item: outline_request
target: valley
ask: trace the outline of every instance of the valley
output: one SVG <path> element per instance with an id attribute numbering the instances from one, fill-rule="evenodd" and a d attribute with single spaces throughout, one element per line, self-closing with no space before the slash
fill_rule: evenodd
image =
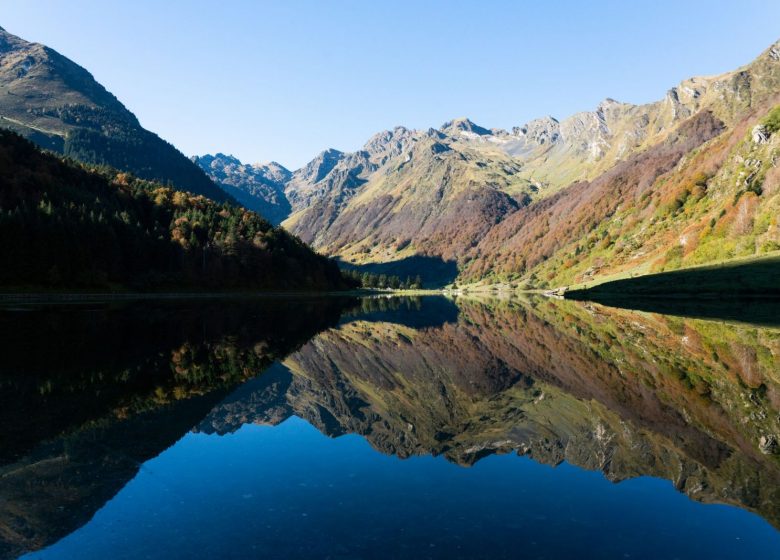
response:
<path id="1" fill-rule="evenodd" d="M 276 206 L 283 195 L 289 202 L 289 213 L 280 223 L 318 250 L 352 264 L 379 266 L 421 257 L 452 263 L 459 273 L 448 280 L 477 285 L 502 283 L 519 288 L 542 288 L 589 282 L 616 275 L 639 275 L 751 256 L 758 258 L 780 250 L 778 215 L 777 128 L 780 94 L 780 45 L 774 44 L 749 65 L 724 75 L 686 80 L 669 91 L 663 100 L 638 106 L 607 99 L 592 112 L 581 113 L 560 121 L 548 116 L 508 130 L 482 128 L 464 117 L 425 131 L 397 127 L 373 136 L 361 150 L 349 154 L 329 149 L 276 185 L 271 199 Z M 219 169 L 203 168 L 219 183 Z M 240 179 L 229 187 L 242 189 Z"/>
<path id="2" fill-rule="evenodd" d="M 47 47 L 20 39 L 3 30 L 0 34 L 0 113 L 3 124 L 46 149 L 85 163 L 122 172 L 251 210 L 347 268 L 421 278 L 425 288 L 439 288 L 456 283 L 475 287 L 501 285 L 516 290 L 599 283 L 608 278 L 637 276 L 743 258 L 760 258 L 780 252 L 778 164 L 780 144 L 780 44 L 776 43 L 745 67 L 717 76 L 691 78 L 670 89 L 664 99 L 642 106 L 606 99 L 595 109 L 560 120 L 547 116 L 507 130 L 483 127 L 466 118 L 452 119 L 436 129 L 416 130 L 400 126 L 374 135 L 356 152 L 327 149 L 294 172 L 275 162 L 249 165 L 222 153 L 186 158 L 167 142 L 142 128 L 133 114 L 81 67 Z"/>
<path id="3" fill-rule="evenodd" d="M 9 0 L 3 3 L 0 56 L 0 560 L 355 559 L 399 560 L 732 559 L 775 558 L 780 547 L 780 41 L 776 32 L 780 6 L 766 1 L 657 3 L 563 2 L 201 2 Z"/>

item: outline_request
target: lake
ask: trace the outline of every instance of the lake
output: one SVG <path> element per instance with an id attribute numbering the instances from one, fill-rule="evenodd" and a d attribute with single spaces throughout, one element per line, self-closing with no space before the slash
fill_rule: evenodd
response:
<path id="1" fill-rule="evenodd" d="M 294 558 L 339 559 L 502 558 L 699 559 L 780 558 L 780 321 L 769 305 L 664 306 L 663 311 L 620 309 L 591 303 L 533 298 L 370 297 L 219 299 L 41 305 L 5 304 L 0 313 L 3 358 L 0 367 L 0 558 L 51 559 Z"/>

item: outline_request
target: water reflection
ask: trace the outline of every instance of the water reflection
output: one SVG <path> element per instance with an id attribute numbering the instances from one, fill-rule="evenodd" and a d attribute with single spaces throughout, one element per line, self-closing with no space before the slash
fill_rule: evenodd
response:
<path id="1" fill-rule="evenodd" d="M 10 557 L 51 544 L 82 525 L 138 472 L 139 466 L 189 432 L 229 434 L 248 424 L 275 426 L 296 415 L 328 435 L 359 434 L 379 453 L 402 457 L 434 455 L 467 467 L 489 455 L 515 452 L 547 464 L 568 463 L 599 472 L 613 482 L 644 475 L 670 479 L 678 489 L 697 501 L 728 503 L 758 513 L 776 527 L 780 526 L 780 329 L 654 314 L 548 299 L 519 301 L 375 298 L 362 300 L 280 301 L 192 306 L 77 309 L 0 314 L 1 333 L 9 343 L 0 378 L 4 429 L 0 473 L 0 553 Z"/>
<path id="2" fill-rule="evenodd" d="M 758 512 L 775 525 L 780 521 L 780 466 L 777 435 L 780 431 L 780 330 L 637 313 L 563 301 L 542 300 L 528 303 L 460 301 L 458 321 L 417 330 L 401 323 L 353 321 L 322 333 L 284 361 L 288 373 L 257 379 L 213 410 L 198 429 L 223 434 L 249 422 L 274 423 L 296 414 L 330 435 L 363 434 L 376 450 L 404 457 L 423 454 L 443 455 L 457 464 L 468 465 L 489 454 L 515 451 L 551 465 L 564 461 L 590 469 L 599 469 L 612 481 L 648 474 L 672 480 L 678 489 L 699 500 L 732 503 Z"/>
<path id="3" fill-rule="evenodd" d="M 10 557 L 51 544 L 88 521 L 99 508 L 137 474 L 140 465 L 176 442 L 240 383 L 258 375 L 272 363 L 300 346 L 318 331 L 335 325 L 342 311 L 356 302 L 337 299 L 322 300 L 147 304 L 7 309 L 0 313 L 0 340 L 4 341 L 0 373 L 0 558 Z"/>

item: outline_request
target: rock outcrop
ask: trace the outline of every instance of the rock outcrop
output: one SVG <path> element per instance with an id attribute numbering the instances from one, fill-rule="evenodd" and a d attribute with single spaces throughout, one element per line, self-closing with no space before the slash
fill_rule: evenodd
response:
<path id="1" fill-rule="evenodd" d="M 191 159 L 219 186 L 247 209 L 255 211 L 275 225 L 279 225 L 290 214 L 291 206 L 284 192 L 285 186 L 292 176 L 291 172 L 276 162 L 264 164 L 244 164 L 234 157 L 219 153 L 215 155 L 196 156 Z"/>

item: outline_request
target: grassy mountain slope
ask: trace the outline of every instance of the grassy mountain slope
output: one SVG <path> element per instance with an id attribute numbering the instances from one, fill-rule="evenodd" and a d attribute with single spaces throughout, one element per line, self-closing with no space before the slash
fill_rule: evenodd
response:
<path id="1" fill-rule="evenodd" d="M 293 179 L 285 189 L 294 210 L 284 225 L 323 252 L 360 264 L 407 260 L 419 255 L 458 262 L 463 280 L 526 280 L 536 286 L 572 282 L 628 270 L 636 273 L 771 251 L 776 242 L 771 221 L 775 157 L 772 127 L 761 129 L 760 141 L 752 141 L 753 129 L 769 116 L 780 95 L 780 47 L 777 43 L 746 67 L 719 76 L 689 79 L 669 91 L 663 100 L 641 106 L 606 100 L 594 111 L 581 113 L 560 121 L 547 116 L 508 131 L 483 128 L 462 117 L 444 124 L 439 130 L 415 131 L 400 127 L 373 137 L 362 150 L 351 154 L 324 154 L 307 167 L 306 180 Z M 749 222 L 755 225 L 755 245 L 745 242 Z M 699 226 L 715 218 L 721 225 L 706 233 Z M 684 249 L 674 248 L 682 231 Z M 742 186 L 735 185 L 739 174 L 744 174 Z M 698 251 L 690 242 L 693 233 Z"/>
<path id="2" fill-rule="evenodd" d="M 374 137 L 361 151 L 344 158 L 316 185 L 308 189 L 318 193 L 306 207 L 295 212 L 284 224 L 303 239 L 329 254 L 338 255 L 354 262 L 371 262 L 395 260 L 410 255 L 435 255 L 447 260 L 456 259 L 493 225 L 526 202 L 525 194 L 514 198 L 506 193 L 513 190 L 518 167 L 507 154 L 495 150 L 489 157 L 473 150 L 471 146 L 439 131 L 410 131 L 400 127 Z"/>
<path id="3" fill-rule="evenodd" d="M 776 45 L 764 53 L 751 65 L 710 82 L 717 94 L 704 92 L 698 98 L 698 111 L 667 134 L 663 141 L 624 160 L 594 180 L 574 184 L 510 216 L 483 238 L 465 265 L 462 276 L 471 280 L 524 280 L 536 287 L 591 281 L 604 276 L 640 274 L 769 253 L 780 248 L 780 235 L 775 222 L 779 204 L 777 167 L 780 88 L 780 49 Z"/>
<path id="4" fill-rule="evenodd" d="M 479 278 L 492 274 L 501 278 L 514 274 L 523 274 L 545 263 L 564 246 L 578 241 L 611 217 L 626 199 L 640 198 L 660 176 L 672 170 L 689 151 L 717 135 L 724 127 L 711 113 L 703 113 L 692 119 L 672 137 L 647 151 L 633 156 L 591 182 L 580 182 L 511 216 L 501 225 L 492 229 L 477 247 L 477 258 L 468 264 L 464 275 Z"/>
<path id="5" fill-rule="evenodd" d="M 641 175 L 651 170 L 650 163 L 672 138 L 622 163 L 592 182 L 576 184 L 553 197 L 513 216 L 483 239 L 463 275 L 469 278 L 525 279 L 535 286 L 571 284 L 616 275 L 633 275 L 775 253 L 780 247 L 780 231 L 777 227 L 777 216 L 780 209 L 779 173 L 776 164 L 780 146 L 780 138 L 771 123 L 780 115 L 780 109 L 757 109 L 730 129 L 711 129 L 699 138 L 703 142 L 678 144 L 677 155 L 653 176 Z M 696 122 L 700 125 L 710 113 L 698 113 L 674 134 L 676 138 Z M 637 164 L 633 173 L 628 167 L 633 163 Z"/>
<path id="6" fill-rule="evenodd" d="M 100 288 L 153 289 L 157 288 L 242 289 L 336 289 L 347 286 L 335 263 L 313 252 L 299 240 L 269 223 L 254 213 L 226 203 L 218 204 L 204 197 L 181 192 L 120 173 L 99 173 L 67 163 L 52 155 L 42 153 L 31 143 L 10 131 L 0 131 L 0 273 L 0 285 L 9 288 Z"/>
<path id="7" fill-rule="evenodd" d="M 104 165 L 130 172 L 142 178 L 156 181 L 219 201 L 232 200 L 193 163 L 170 144 L 142 127 L 136 117 L 82 67 L 46 46 L 25 41 L 0 28 L 0 127 L 12 129 L 43 147 L 90 164 Z"/>

